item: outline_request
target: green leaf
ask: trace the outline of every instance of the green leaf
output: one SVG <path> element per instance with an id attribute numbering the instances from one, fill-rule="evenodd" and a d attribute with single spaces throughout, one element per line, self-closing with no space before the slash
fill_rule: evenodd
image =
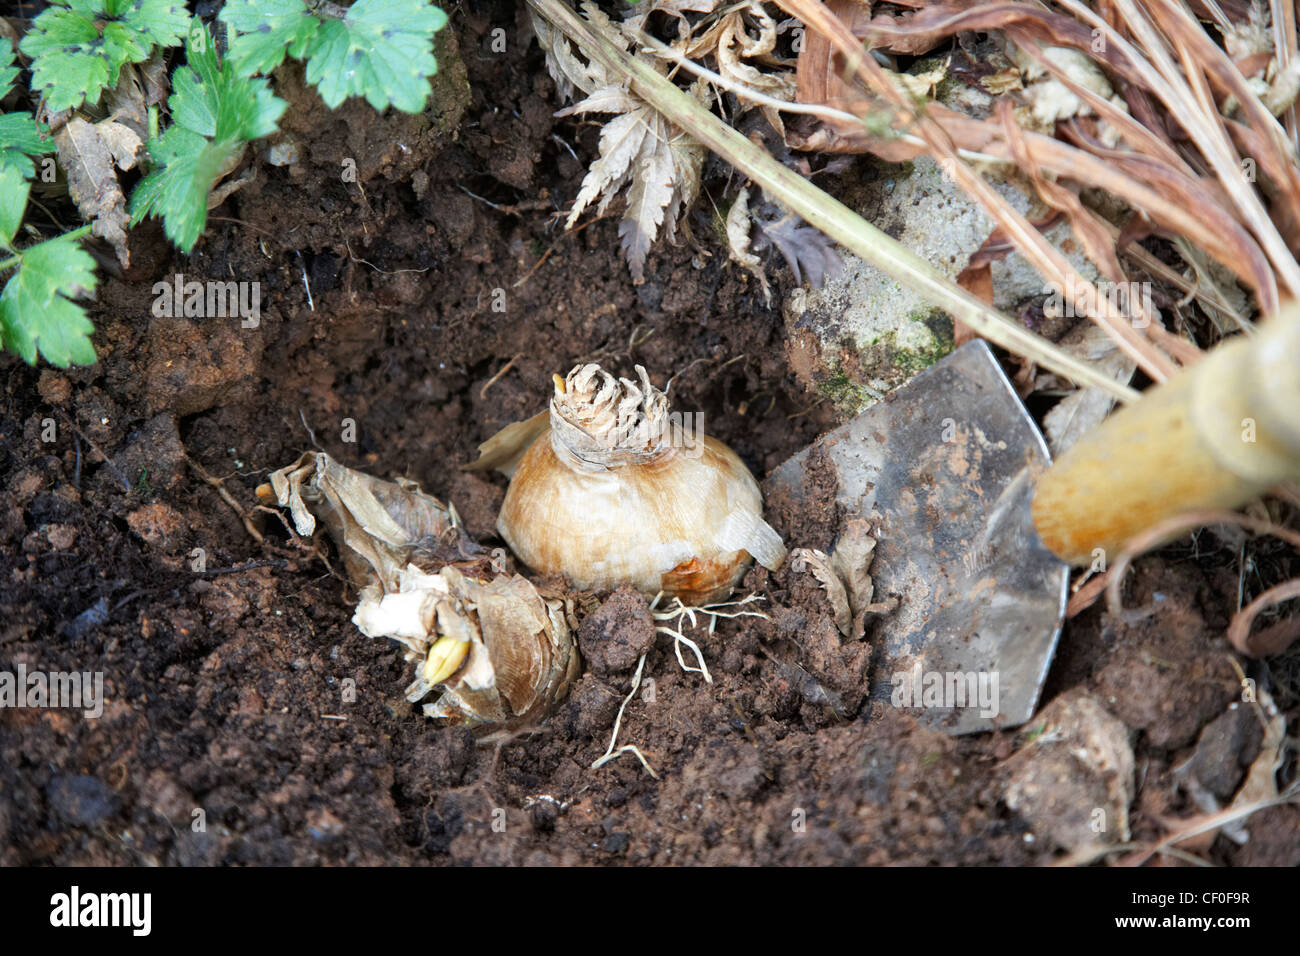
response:
<path id="1" fill-rule="evenodd" d="M 164 232 L 181 251 L 189 252 L 206 227 L 208 194 L 227 162 L 243 148 L 243 141 L 211 142 L 187 130 L 173 126 L 158 144 L 158 153 L 153 142 L 149 149 L 162 164 L 162 156 L 168 157 L 162 167 L 153 171 L 137 185 L 130 202 L 131 222 L 132 227 L 147 216 L 161 216 L 164 221 Z M 183 138 L 188 145 L 180 146 L 177 141 Z"/>
<path id="2" fill-rule="evenodd" d="M 377 110 L 392 106 L 409 113 L 423 110 L 430 91 L 429 78 L 437 72 L 431 36 L 448 22 L 445 14 L 427 0 L 357 0 L 341 19 L 322 19 L 312 11 L 316 7 L 301 0 L 228 0 L 219 17 L 231 31 L 229 57 L 241 75 L 271 72 L 288 55 L 307 61 L 306 79 L 317 87 L 325 103 L 333 109 L 350 96 L 364 96 Z"/>
<path id="3" fill-rule="evenodd" d="M 98 360 L 89 336 L 95 331 L 82 306 L 71 300 L 73 296 L 93 293 L 97 282 L 94 270 L 94 260 L 73 240 L 64 235 L 23 250 L 17 273 L 11 277 L 0 295 L 0 338 L 5 346 L 29 364 L 35 364 L 37 350 L 51 364 L 62 368 L 71 364 L 91 364 Z"/>
<path id="4" fill-rule="evenodd" d="M 165 233 L 179 249 L 189 253 L 206 226 L 208 195 L 216 181 L 240 158 L 246 142 L 271 134 L 287 104 L 273 95 L 266 80 L 238 76 L 232 62 L 219 63 L 210 35 L 197 19 L 186 40 L 187 64 L 174 70 L 168 105 L 174 124 L 147 145 L 156 167 L 135 187 L 129 206 L 132 226 L 149 216 L 162 216 Z"/>
<path id="5" fill-rule="evenodd" d="M 0 247 L 10 248 L 24 214 L 30 185 L 23 173 L 15 166 L 0 166 Z"/>
<path id="6" fill-rule="evenodd" d="M 86 99 L 97 100 L 103 88 L 108 82 L 108 61 L 99 51 L 104 42 L 93 21 L 80 13 L 51 6 L 36 19 L 20 44 L 21 51 L 32 59 L 32 90 L 43 94 L 50 109 L 55 111 L 79 105 Z"/>
<path id="7" fill-rule="evenodd" d="M 183 41 L 190 26 L 190 17 L 185 3 L 171 0 L 110 0 L 108 4 L 118 11 L 115 15 L 120 16 L 149 46 L 140 59 L 131 62 L 141 62 L 151 54 L 153 47 L 169 47 L 178 45 Z"/>
<path id="8" fill-rule="evenodd" d="M 214 47 L 209 38 L 205 42 L 198 36 L 207 37 L 206 29 L 201 28 L 187 43 L 187 64 L 174 71 L 172 83 L 173 93 L 168 102 L 175 123 L 209 138 L 251 140 L 272 134 L 287 104 L 274 96 L 267 81 L 240 76 L 230 61 L 219 65 Z"/>
<path id="9" fill-rule="evenodd" d="M 363 96 L 375 109 L 382 110 L 390 104 L 403 112 L 422 112 L 431 89 L 429 79 L 437 70 L 432 41 L 433 34 L 447 23 L 446 15 L 426 0 L 356 0 L 343 19 L 324 22 L 305 45 L 304 53 L 307 59 L 306 80 L 316 86 L 324 102 L 333 109 L 350 96 Z"/>
<path id="10" fill-rule="evenodd" d="M 26 177 L 32 177 L 35 171 L 33 161 L 28 157 L 54 152 L 55 144 L 51 137 L 42 137 L 43 130 L 28 113 L 0 114 L 0 169 L 15 167 Z"/>
<path id="11" fill-rule="evenodd" d="M 287 53 L 301 59 L 303 50 L 320 25 L 320 21 L 309 13 L 304 0 L 228 0 L 218 17 L 230 29 L 228 57 L 241 75 L 266 74 L 278 67 Z"/>
<path id="12" fill-rule="evenodd" d="M 4 39 L 0 44 L 0 100 L 7 96 L 14 81 L 20 73 L 19 67 L 15 66 L 15 53 L 10 40 Z"/>
<path id="13" fill-rule="evenodd" d="M 169 47 L 180 43 L 189 21 L 184 4 L 170 0 L 52 0 L 51 5 L 35 19 L 19 45 L 23 53 L 32 58 L 32 89 L 45 97 L 48 108 L 56 111 L 98 101 L 103 89 L 116 85 L 122 64 L 143 62 L 156 47 Z"/>

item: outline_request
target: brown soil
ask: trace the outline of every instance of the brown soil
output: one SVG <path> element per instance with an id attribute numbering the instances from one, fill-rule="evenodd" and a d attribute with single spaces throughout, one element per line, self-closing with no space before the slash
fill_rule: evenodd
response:
<path id="1" fill-rule="evenodd" d="M 627 753 L 596 771 L 649 627 L 639 597 L 589 595 L 580 643 L 593 663 L 545 727 L 496 747 L 478 747 L 470 730 L 435 726 L 401 697 L 410 674 L 395 646 L 363 637 L 350 622 L 353 593 L 270 512 L 253 510 L 255 486 L 314 443 L 347 464 L 383 476 L 406 475 L 457 506 L 474 535 L 490 540 L 504 484 L 458 470 L 496 429 L 539 411 L 552 375 L 583 359 L 648 367 L 658 385 L 677 372 L 674 395 L 762 476 L 833 424 L 829 409 L 801 391 L 786 358 L 782 321 L 712 239 L 707 215 L 694 225 L 703 247 L 658 247 L 639 287 L 626 274 L 612 218 L 566 234 L 555 217 L 574 197 L 597 129 L 554 117 L 555 92 L 513 4 L 497 3 L 452 18 L 470 81 L 464 119 L 377 115 L 362 103 L 327 113 L 292 75 L 281 80 L 301 166 L 268 167 L 217 211 L 194 255 L 179 258 L 149 225 L 133 235 L 132 272 L 104 280 L 94 314 L 101 363 L 64 373 L 0 358 L 0 669 L 103 671 L 108 704 L 101 720 L 62 710 L 0 710 L 0 864 L 629 863 L 1046 863 L 1060 852 L 1003 803 L 999 770 L 1024 737 L 1013 732 L 956 739 L 925 729 L 868 693 L 869 643 L 842 645 L 824 595 L 803 574 L 750 572 L 770 619 L 726 622 L 701 642 L 715 682 L 679 670 L 669 637 L 655 640 L 645 667 L 654 689 L 629 705 L 618 740 L 638 745 L 660 778 L 656 781 Z M 1238 582 L 1231 562 L 1171 552 L 1139 563 L 1126 590 L 1127 605 L 1152 611 L 1115 623 L 1097 606 L 1068 624 L 1044 700 L 1077 688 L 1093 693 L 1133 732 L 1140 781 L 1131 811 L 1134 840 L 1159 839 L 1167 821 L 1199 813 L 1173 770 L 1198 753 L 1205 786 L 1229 799 L 1258 743 L 1258 728 L 1230 717 L 1238 689 L 1222 635 Z M 152 284 L 180 272 L 189 278 L 261 282 L 262 322 L 154 317 Z M 1300 863 L 1300 808 L 1278 807 L 1252 818 L 1244 847 L 1221 837 L 1204 852 L 1221 863 Z M 787 543 L 824 547 L 835 536 L 833 514 L 773 515 Z M 488 31 L 507 28 L 509 53 L 489 53 Z M 246 525 L 205 473 L 248 512 Z M 1294 722 L 1297 696 L 1275 690 Z M 357 182 L 339 176 L 346 159 L 356 160 Z M 50 417 L 58 437 L 41 440 Z"/>

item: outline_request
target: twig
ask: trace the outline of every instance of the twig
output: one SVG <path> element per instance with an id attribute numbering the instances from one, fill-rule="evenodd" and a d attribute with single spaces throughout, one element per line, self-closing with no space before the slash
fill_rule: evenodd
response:
<path id="1" fill-rule="evenodd" d="M 308 435 L 313 446 L 319 451 L 323 452 L 325 451 L 318 441 L 314 431 L 308 423 L 305 417 L 305 412 L 300 407 L 299 412 L 300 420 Z"/>
<path id="2" fill-rule="evenodd" d="M 575 235 L 591 225 L 609 217 L 608 213 L 591 219 L 572 229 L 565 231 L 556 239 L 551 244 L 538 260 L 523 277 L 512 284 L 511 288 L 519 288 L 530 279 L 547 260 L 566 236 Z"/>
<path id="3" fill-rule="evenodd" d="M 484 399 L 489 388 L 507 373 L 524 353 L 516 353 L 501 369 L 488 380 L 480 390 L 479 395 L 479 399 Z"/>
<path id="4" fill-rule="evenodd" d="M 382 269 L 367 260 L 356 256 L 351 249 L 349 240 L 345 240 L 345 244 L 351 260 L 365 264 L 373 270 L 381 274 L 388 275 L 394 275 L 408 273 L 414 273 L 421 274 L 429 271 L 430 267 L 426 267 L 422 269 L 409 269 L 387 270 Z"/>
<path id="5" fill-rule="evenodd" d="M 780 6 L 811 29 L 825 35 L 846 59 L 850 75 L 862 78 L 897 109 L 901 118 L 922 137 L 929 152 L 942 164 L 946 174 L 971 197 L 1002 227 L 1024 257 L 1073 304 L 1105 329 L 1117 346 L 1156 381 L 1163 381 L 1174 367 L 1091 282 L 1084 279 L 1063 254 L 956 152 L 951 136 L 886 75 L 882 67 L 864 52 L 863 46 L 821 0 L 777 0 Z M 1020 127 L 1013 121 L 1008 100 L 998 101 L 1002 128 L 1009 155 L 1031 175 L 1045 200 L 1050 200 L 1049 184 Z M 1057 199 L 1050 204 L 1057 205 L 1072 193 L 1052 183 Z M 982 328 L 971 326 L 977 334 L 1003 345 Z M 1012 345 L 1002 346 L 1041 363 Z M 1117 383 L 1105 375 L 1098 375 L 1108 381 L 1112 395 Z M 1137 394 L 1121 385 L 1127 393 L 1126 400 Z"/>
<path id="6" fill-rule="evenodd" d="M 288 562 L 282 559 L 254 561 L 228 568 L 206 570 L 200 573 L 208 576 L 212 576 L 243 572 L 263 567 L 285 567 Z"/>
<path id="7" fill-rule="evenodd" d="M 227 490 L 222 480 L 211 475 L 185 452 L 183 458 L 205 483 L 214 488 L 218 494 L 235 512 L 240 518 L 246 531 L 259 545 L 264 544 L 264 537 L 252 524 L 249 514 Z"/>
<path id="8" fill-rule="evenodd" d="M 457 182 L 457 188 L 467 195 L 497 211 L 511 215 L 519 216 L 524 212 L 553 208 L 551 201 L 541 199 L 525 201 L 511 205 L 503 205 L 495 203 L 479 195 L 472 192 Z"/>
<path id="9" fill-rule="evenodd" d="M 208 221 L 221 221 L 234 223 L 261 233 L 266 236 L 274 237 L 275 233 L 270 232 L 242 219 L 233 217 L 219 216 L 209 216 Z"/>
<path id="10" fill-rule="evenodd" d="M 295 251 L 300 264 L 303 282 L 307 297 L 310 311 L 314 313 L 314 303 L 306 269 L 302 257 L 301 251 Z"/>
<path id="11" fill-rule="evenodd" d="M 1300 578 L 1296 578 L 1273 587 L 1261 594 L 1234 616 L 1227 630 L 1228 641 L 1243 655 L 1254 658 L 1279 654 L 1300 635 L 1300 618 L 1280 621 L 1251 638 L 1250 630 L 1255 617 L 1266 608 L 1300 596 Z"/>
<path id="12" fill-rule="evenodd" d="M 72 419 L 64 415 L 56 409 L 56 414 L 59 414 L 82 440 L 86 441 L 93 451 L 98 454 L 104 463 L 121 482 L 127 495 L 131 493 L 131 485 L 124 475 L 108 456 L 97 444 L 81 431 Z M 78 447 L 78 479 L 79 481 L 80 451 Z"/>
<path id="13" fill-rule="evenodd" d="M 1170 834 L 1161 840 L 1121 860 L 1118 865 L 1129 867 L 1140 866 L 1154 853 L 1165 851 L 1174 844 L 1207 833 L 1215 831 L 1270 807 L 1295 802 L 1300 794 L 1293 787 L 1276 797 L 1252 802 L 1241 807 L 1229 807 L 1217 813 L 1191 818 L 1186 827 Z"/>
<path id="14" fill-rule="evenodd" d="M 1203 69 L 1182 70 L 1174 61 L 1162 35 L 1132 0 L 1115 0 L 1114 6 L 1148 56 L 1143 56 L 1112 26 L 1078 0 L 1061 0 L 1062 5 L 1077 18 L 1086 22 L 1140 71 L 1144 80 L 1188 133 L 1213 170 L 1225 192 L 1230 196 L 1236 209 L 1249 226 L 1280 279 L 1294 297 L 1300 290 L 1300 268 L 1264 209 L 1257 195 L 1241 174 L 1240 162 L 1210 98 L 1208 106 L 1190 84 L 1195 84 L 1204 95 L 1206 82 Z M 1208 47 L 1217 50 L 1201 28 L 1194 24 Z M 1261 301 L 1266 312 L 1274 311 L 1277 302 Z"/>
<path id="15" fill-rule="evenodd" d="M 1066 618 L 1072 618 L 1093 605 L 1105 590 L 1114 569 L 1113 567 L 1101 575 L 1089 581 L 1085 584 L 1081 583 L 1070 597 L 1066 609 Z"/>
<path id="16" fill-rule="evenodd" d="M 1127 569 L 1134 557 L 1160 542 L 1181 532 L 1215 524 L 1237 524 L 1259 534 L 1268 534 L 1286 541 L 1300 549 L 1300 534 L 1273 523 L 1230 511 L 1206 510 L 1187 513 L 1164 520 L 1130 539 L 1108 573 L 1107 600 L 1109 613 L 1118 619 L 1122 614 L 1120 588 Z"/>

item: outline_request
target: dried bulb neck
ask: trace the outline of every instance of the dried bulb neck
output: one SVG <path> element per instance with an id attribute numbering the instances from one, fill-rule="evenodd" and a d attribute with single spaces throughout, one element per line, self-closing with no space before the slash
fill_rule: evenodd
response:
<path id="1" fill-rule="evenodd" d="M 644 368 L 636 365 L 639 384 L 625 378 L 617 379 L 594 363 L 575 367 L 563 381 L 556 375 L 556 387 L 550 403 L 551 440 L 553 449 L 560 460 L 580 470 L 595 471 L 655 461 L 673 453 L 669 427 L 669 404 L 666 394 L 652 385 Z"/>

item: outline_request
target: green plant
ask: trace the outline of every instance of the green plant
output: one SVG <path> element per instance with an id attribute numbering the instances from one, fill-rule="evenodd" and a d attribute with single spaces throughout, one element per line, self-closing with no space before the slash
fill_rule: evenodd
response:
<path id="1" fill-rule="evenodd" d="M 186 40 L 187 63 L 174 71 L 168 104 L 173 122 L 162 135 L 149 141 L 147 148 L 156 166 L 135 188 L 130 204 L 131 226 L 148 216 L 162 216 L 165 233 L 180 250 L 190 252 L 206 224 L 208 194 L 214 183 L 232 170 L 242 156 L 247 142 L 272 134 L 287 104 L 272 93 L 268 81 L 239 76 L 230 60 L 219 64 L 214 45 L 205 27 L 196 18 Z"/>
<path id="2" fill-rule="evenodd" d="M 11 168 L 17 170 L 24 179 L 28 179 L 35 173 L 31 157 L 52 151 L 53 145 L 42 137 L 42 131 L 30 113 L 20 112 L 0 114 L 0 172 Z M 20 71 L 14 64 L 16 54 L 7 40 L 0 43 L 0 100 L 7 96 Z M 0 195 L 0 204 L 7 205 L 17 200 L 17 195 L 7 188 Z M 26 195 L 24 191 L 21 204 L 25 207 Z"/>
<path id="3" fill-rule="evenodd" d="M 229 0 L 219 15 L 229 32 L 227 56 L 219 57 L 207 27 L 174 0 L 52 0 L 19 43 L 19 50 L 31 60 L 31 93 L 43 101 L 44 115 L 90 108 L 119 83 L 122 72 L 183 43 L 187 60 L 173 71 L 166 115 L 150 109 L 147 134 L 139 126 L 133 135 L 152 135 L 138 159 L 144 172 L 128 203 L 131 227 L 148 217 L 161 217 L 165 234 L 182 252 L 190 253 L 206 226 L 209 195 L 215 185 L 238 165 L 249 142 L 273 134 L 287 104 L 273 94 L 269 80 L 255 75 L 271 73 L 288 55 L 305 62 L 306 75 L 330 109 L 352 96 L 364 97 L 375 109 L 424 110 L 437 68 L 432 39 L 448 18 L 428 0 L 358 0 L 348 8 L 323 0 Z M 33 364 L 39 354 L 55 366 L 94 363 L 93 327 L 77 297 L 91 295 L 95 288 L 94 261 L 77 243 L 93 230 L 90 224 L 21 249 L 17 242 L 36 168 L 33 158 L 56 151 L 52 134 L 30 111 L 0 114 L 0 274 L 13 270 L 0 295 L 0 345 Z M 21 72 L 9 41 L 0 41 L 0 99 L 7 95 Z M 108 183 L 117 190 L 109 164 Z"/>
<path id="4" fill-rule="evenodd" d="M 50 7 L 36 17 L 20 45 L 21 52 L 32 58 L 32 91 L 42 94 L 51 112 L 97 102 L 103 89 L 115 87 L 123 64 L 144 62 L 156 48 L 179 45 L 190 21 L 184 4 L 166 0 L 52 0 Z"/>
<path id="5" fill-rule="evenodd" d="M 0 325 L 3 329 L 6 347 L 33 365 L 38 351 L 52 366 L 67 367 L 70 363 L 91 364 L 97 359 L 89 337 L 94 330 L 82 306 L 72 299 L 76 296 L 93 294 L 97 281 L 94 272 L 94 260 L 76 244 L 90 228 L 86 228 L 35 245 L 0 265 L 6 267 L 16 264 L 19 270 L 6 284 L 0 296 Z"/>
<path id="6" fill-rule="evenodd" d="M 325 104 L 333 109 L 350 96 L 363 96 L 377 110 L 391 105 L 407 113 L 423 111 L 430 89 L 429 80 L 438 67 L 431 48 L 431 37 L 448 22 L 444 12 L 428 3 L 395 3 L 390 0 L 359 0 L 347 9 L 331 3 L 296 0 L 229 0 L 219 15 L 231 32 L 229 56 L 241 74 L 267 73 L 279 65 L 287 54 L 306 63 L 306 80 L 317 88 Z"/>
<path id="7" fill-rule="evenodd" d="M 93 259 L 75 244 L 89 227 L 19 250 L 14 243 L 26 209 L 31 177 L 36 173 L 32 157 L 52 151 L 53 147 L 29 112 L 0 115 L 0 257 L 0 272 L 15 270 L 0 293 L 0 344 L 33 364 L 38 352 L 50 363 L 64 368 L 71 362 L 95 362 L 95 354 L 88 337 L 93 330 L 83 308 L 71 299 L 75 295 L 92 292 L 96 283 Z M 17 75 L 14 53 L 7 40 L 0 44 L 0 98 L 6 97 Z"/>

